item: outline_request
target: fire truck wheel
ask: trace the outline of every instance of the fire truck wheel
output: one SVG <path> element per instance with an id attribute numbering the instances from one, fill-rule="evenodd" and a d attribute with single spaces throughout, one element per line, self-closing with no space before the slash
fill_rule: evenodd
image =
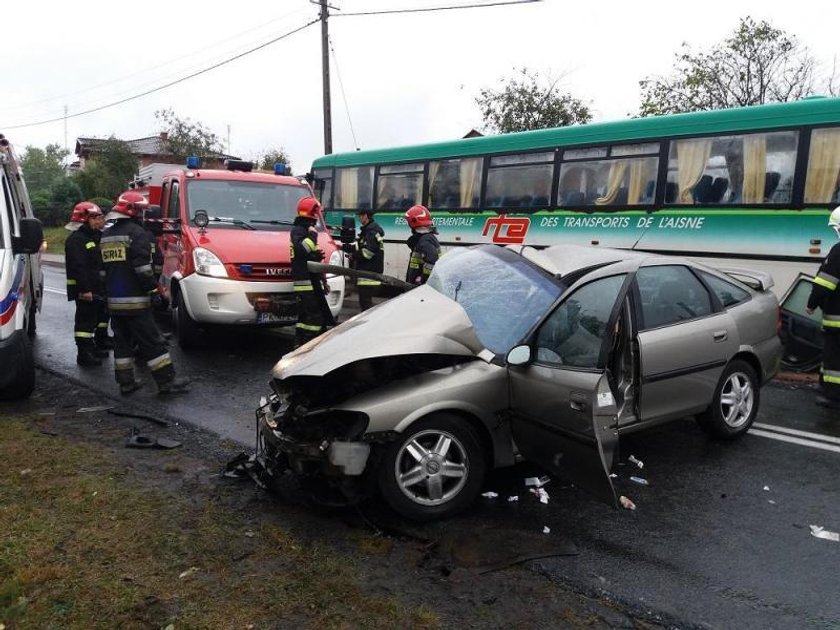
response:
<path id="1" fill-rule="evenodd" d="M 173 327 L 178 338 L 179 346 L 184 349 L 188 349 L 193 348 L 200 344 L 202 336 L 201 330 L 197 323 L 191 318 L 186 309 L 182 293 L 178 291 L 175 303 L 175 307 L 172 311 L 173 315 Z"/>

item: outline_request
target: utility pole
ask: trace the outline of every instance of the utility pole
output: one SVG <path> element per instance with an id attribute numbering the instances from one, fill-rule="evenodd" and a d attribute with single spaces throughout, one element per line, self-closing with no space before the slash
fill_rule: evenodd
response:
<path id="1" fill-rule="evenodd" d="M 321 8 L 320 14 L 322 39 L 322 66 L 323 88 L 323 107 L 324 129 L 324 150 L 325 154 L 332 154 L 332 136 L 331 113 L 329 58 L 328 19 L 328 7 L 327 0 L 320 0 L 318 3 Z"/>

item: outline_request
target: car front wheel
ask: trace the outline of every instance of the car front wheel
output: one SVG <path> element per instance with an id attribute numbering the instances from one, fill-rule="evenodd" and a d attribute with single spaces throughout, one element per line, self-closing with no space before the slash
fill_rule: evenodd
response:
<path id="1" fill-rule="evenodd" d="M 715 390 L 713 401 L 709 408 L 697 417 L 700 426 L 713 437 L 728 440 L 736 439 L 748 431 L 754 420 L 759 407 L 759 391 L 758 380 L 754 369 L 743 360 L 734 360 L 725 369 Z"/>
<path id="2" fill-rule="evenodd" d="M 389 445 L 379 471 L 380 489 L 385 500 L 395 511 L 412 520 L 425 521 L 452 516 L 472 503 L 480 492 L 485 472 L 485 457 L 475 431 L 463 420 L 451 414 L 439 413 L 420 420 L 409 427 L 398 440 Z"/>
<path id="3" fill-rule="evenodd" d="M 190 349 L 199 345 L 201 341 L 202 335 L 201 330 L 197 323 L 191 318 L 187 311 L 182 293 L 179 291 L 176 296 L 175 307 L 172 312 L 173 320 L 173 326 L 178 339 L 179 346 L 184 349 Z"/>

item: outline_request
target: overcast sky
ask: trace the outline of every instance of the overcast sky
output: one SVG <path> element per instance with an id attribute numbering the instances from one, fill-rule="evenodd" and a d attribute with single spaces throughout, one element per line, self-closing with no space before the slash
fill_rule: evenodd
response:
<path id="1" fill-rule="evenodd" d="M 482 124 L 480 112 L 474 100 L 482 87 L 496 87 L 517 68 L 526 67 L 545 76 L 563 76 L 562 87 L 591 105 L 596 120 L 616 120 L 638 109 L 640 79 L 669 72 L 681 42 L 706 47 L 729 35 L 743 15 L 766 20 L 798 37 L 829 70 L 839 49 L 840 2 L 750 0 L 570 2 L 563 0 L 489 8 L 376 16 L 341 16 L 353 12 L 475 4 L 484 0 L 330 0 L 337 9 L 328 23 L 336 57 L 331 56 L 334 152 L 454 139 Z M 77 136 L 139 138 L 160 132 L 154 111 L 171 107 L 180 117 L 202 122 L 227 143 L 231 153 L 248 158 L 276 146 L 285 148 L 297 173 L 303 173 L 323 150 L 320 26 L 315 24 L 251 54 L 177 85 L 101 111 L 74 117 L 77 113 L 140 94 L 242 53 L 318 18 L 318 7 L 305 0 L 248 0 L 240 2 L 180 2 L 149 0 L 132 4 L 107 0 L 64 2 L 29 0 L 4 5 L 0 128 L 22 153 L 26 145 L 66 144 L 72 153 Z M 63 117 L 65 105 L 70 118 L 45 124 L 13 127 Z"/>

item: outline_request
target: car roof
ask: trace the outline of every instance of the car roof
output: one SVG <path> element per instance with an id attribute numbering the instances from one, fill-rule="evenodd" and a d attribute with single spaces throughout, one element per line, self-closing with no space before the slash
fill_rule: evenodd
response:
<path id="1" fill-rule="evenodd" d="M 571 245 L 558 245 L 542 249 L 525 246 L 511 246 L 514 250 L 525 258 L 554 275 L 562 277 L 577 270 L 632 260 L 638 264 L 643 260 L 652 258 L 661 259 L 662 257 L 646 253 L 602 247 Z"/>

